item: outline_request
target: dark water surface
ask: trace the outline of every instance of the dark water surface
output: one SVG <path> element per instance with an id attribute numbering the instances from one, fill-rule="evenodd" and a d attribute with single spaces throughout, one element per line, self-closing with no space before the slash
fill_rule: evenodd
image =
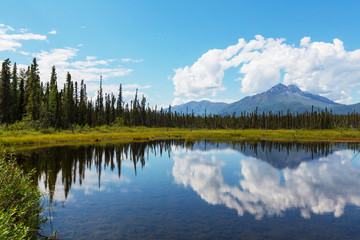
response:
<path id="1" fill-rule="evenodd" d="M 48 231 L 57 230 L 59 236 L 64 239 L 360 239 L 360 164 L 359 145 L 351 144 L 307 143 L 302 144 L 269 142 L 249 143 L 223 143 L 201 142 L 189 144 L 177 141 L 155 141 L 146 143 L 123 143 L 92 146 L 54 147 L 19 152 L 18 159 L 26 171 L 35 168 L 37 172 L 35 181 L 43 192 L 47 193 L 47 201 L 55 203 L 55 207 L 46 211 L 45 215 L 51 218 L 46 227 Z"/>

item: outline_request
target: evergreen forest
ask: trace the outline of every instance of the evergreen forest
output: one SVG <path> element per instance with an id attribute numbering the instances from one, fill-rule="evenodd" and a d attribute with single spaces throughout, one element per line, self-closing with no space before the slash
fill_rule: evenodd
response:
<path id="1" fill-rule="evenodd" d="M 137 89 L 133 100 L 127 103 L 123 100 L 122 89 L 122 84 L 119 84 L 118 95 L 103 93 L 102 80 L 101 75 L 97 96 L 95 101 L 88 97 L 84 80 L 78 79 L 74 80 L 68 71 L 64 86 L 58 86 L 57 82 L 56 66 L 52 67 L 50 79 L 46 81 L 40 81 L 39 67 L 35 57 L 30 65 L 25 69 L 18 69 L 16 63 L 12 65 L 9 58 L 2 62 L 0 80 L 0 124 L 7 126 L 11 124 L 17 124 L 25 122 L 30 123 L 38 129 L 48 128 L 63 129 L 71 129 L 75 126 L 85 126 L 92 127 L 104 125 L 158 127 L 195 129 L 199 128 L 216 129 L 330 129 L 337 128 L 360 129 L 360 114 L 354 111 L 345 115 L 333 114 L 331 110 L 326 109 L 322 111 L 313 108 L 311 112 L 294 113 L 289 110 L 285 112 L 260 112 L 256 109 L 252 112 L 243 112 L 237 117 L 235 113 L 226 116 L 211 114 L 195 115 L 192 111 L 182 112 L 171 112 L 171 106 L 167 109 L 151 107 L 144 96 L 138 96 Z"/>

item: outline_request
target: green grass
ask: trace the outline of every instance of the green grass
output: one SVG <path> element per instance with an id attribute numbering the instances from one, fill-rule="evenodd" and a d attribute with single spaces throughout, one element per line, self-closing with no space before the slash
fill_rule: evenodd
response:
<path id="1" fill-rule="evenodd" d="M 43 209 L 40 202 L 42 196 L 38 188 L 31 185 L 31 174 L 24 175 L 21 169 L 17 165 L 15 160 L 10 153 L 6 150 L 4 156 L 0 158 L 0 235 L 0 239 L 36 239 L 37 233 L 40 228 L 41 224 L 45 222 L 45 219 L 41 218 L 40 215 Z"/>
<path id="2" fill-rule="evenodd" d="M 97 142 L 122 141 L 142 141 L 155 140 L 178 139 L 183 139 L 189 141 L 205 139 L 237 141 L 246 140 L 275 140 L 279 141 L 283 140 L 300 141 L 360 141 L 360 131 L 356 129 L 354 130 L 260 130 L 256 129 L 238 130 L 230 130 L 232 129 L 220 130 L 196 129 L 196 130 L 169 128 L 124 127 L 112 126 L 103 126 L 94 128 L 84 127 L 76 127 L 73 132 L 69 130 L 57 131 L 53 129 L 48 129 L 36 131 L 34 130 L 0 129 L 0 145 L 37 145 L 44 144 L 48 145 L 59 144 L 73 144 Z"/>

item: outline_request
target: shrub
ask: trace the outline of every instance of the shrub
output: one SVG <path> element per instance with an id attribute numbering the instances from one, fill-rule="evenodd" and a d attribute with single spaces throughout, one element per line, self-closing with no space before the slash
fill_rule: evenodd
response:
<path id="1" fill-rule="evenodd" d="M 24 175 L 23 171 L 18 166 L 13 155 L 10 151 L 5 150 L 3 155 L 0 159 L 0 239 L 35 239 L 40 226 L 47 220 L 40 217 L 40 215 L 43 209 L 41 205 L 41 198 L 42 196 L 39 190 L 36 186 L 32 186 L 32 182 L 31 178 L 34 172 Z"/>

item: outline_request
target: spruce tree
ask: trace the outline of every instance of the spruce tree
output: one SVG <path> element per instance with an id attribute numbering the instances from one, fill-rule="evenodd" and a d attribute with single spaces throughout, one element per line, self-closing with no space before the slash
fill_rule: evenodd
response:
<path id="1" fill-rule="evenodd" d="M 146 99 L 144 95 L 142 97 L 140 109 L 141 121 L 141 125 L 145 126 L 144 125 L 146 124 L 146 109 L 145 111 L 146 105 Z"/>
<path id="2" fill-rule="evenodd" d="M 132 124 L 135 125 L 139 125 L 139 109 L 138 105 L 139 107 L 138 96 L 138 89 L 136 89 L 135 98 L 132 105 Z"/>
<path id="3" fill-rule="evenodd" d="M 104 100 L 103 96 L 102 81 L 102 76 L 100 76 L 100 86 L 98 94 L 98 124 L 101 125 L 104 123 L 104 117 L 103 119 L 104 113 Z"/>
<path id="4" fill-rule="evenodd" d="M 42 83 L 41 85 L 42 87 L 42 93 L 43 93 L 41 97 L 42 101 L 41 102 L 41 113 L 40 115 L 41 123 L 44 127 L 48 127 L 51 125 L 50 122 L 49 105 L 49 101 L 50 89 L 49 82 L 46 82 L 45 86 L 44 88 Z"/>
<path id="5" fill-rule="evenodd" d="M 87 124 L 91 127 L 93 127 L 95 125 L 94 121 L 95 115 L 92 101 L 88 101 L 87 106 Z"/>
<path id="6" fill-rule="evenodd" d="M 54 65 L 52 68 L 52 69 L 50 81 L 50 85 L 49 102 L 49 118 L 51 126 L 58 127 L 59 109 L 59 105 L 58 100 L 59 102 L 58 93 L 57 82 L 57 78 L 56 69 Z"/>
<path id="7" fill-rule="evenodd" d="M 117 117 L 121 117 L 122 116 L 123 108 L 122 103 L 123 105 L 122 89 L 122 84 L 120 84 L 119 89 L 118 97 L 117 102 Z"/>
<path id="8" fill-rule="evenodd" d="M 6 59 L 2 64 L 0 82 L 0 123 L 4 123 L 8 124 L 10 122 L 11 118 L 10 112 L 11 100 L 10 102 L 11 95 L 11 91 L 10 80 L 11 76 L 10 69 L 10 63 L 11 63 L 9 59 Z"/>
<path id="9" fill-rule="evenodd" d="M 22 120 L 22 118 L 25 113 L 25 86 L 26 76 L 27 78 L 26 72 L 24 69 L 20 69 L 20 75 L 19 88 L 18 93 L 19 91 L 18 98 L 18 119 L 21 120 Z"/>
<path id="10" fill-rule="evenodd" d="M 79 99 L 78 92 L 78 86 L 77 82 L 75 82 L 74 97 L 74 118 L 73 122 L 76 123 L 77 123 L 78 117 L 79 100 L 78 97 Z"/>
<path id="11" fill-rule="evenodd" d="M 12 123 L 18 120 L 19 120 L 19 113 L 18 108 L 19 110 L 18 104 L 19 106 L 18 89 L 18 82 L 17 67 L 16 62 L 13 67 L 12 77 L 11 88 L 11 121 Z"/>
<path id="12" fill-rule="evenodd" d="M 39 74 L 38 65 L 35 57 L 31 66 L 30 68 L 29 79 L 29 80 L 27 88 L 28 93 L 27 106 L 27 112 L 30 116 L 32 120 L 38 120 L 40 117 L 41 98 L 40 100 L 41 93 L 40 78 Z"/>
<path id="13" fill-rule="evenodd" d="M 73 83 L 71 80 L 71 76 L 69 72 L 68 71 L 66 79 L 66 83 L 64 87 L 63 107 L 64 119 L 64 125 L 66 128 L 71 127 L 72 127 L 72 123 L 74 122 L 74 104 L 73 91 L 74 93 Z"/>
<path id="14" fill-rule="evenodd" d="M 78 124 L 81 124 L 79 125 L 83 126 L 86 124 L 87 120 L 86 115 L 87 117 L 86 101 L 87 103 L 86 85 L 84 84 L 84 80 L 81 81 L 80 90 L 79 108 L 78 119 Z"/>
<path id="15" fill-rule="evenodd" d="M 111 117 L 110 122 L 113 123 L 115 121 L 116 117 L 116 111 L 115 107 L 116 99 L 113 93 L 111 93 Z"/>

